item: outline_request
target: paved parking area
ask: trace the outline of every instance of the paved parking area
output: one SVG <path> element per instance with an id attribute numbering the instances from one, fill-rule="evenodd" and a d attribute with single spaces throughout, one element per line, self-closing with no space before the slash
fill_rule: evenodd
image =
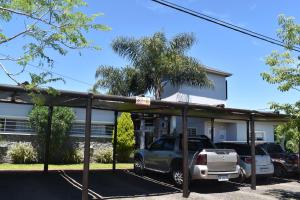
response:
<path id="1" fill-rule="evenodd" d="M 134 199 L 139 200 L 143 199 L 148 200 L 165 200 L 182 199 L 181 190 L 173 186 L 167 176 L 153 173 L 148 173 L 143 177 L 137 176 L 129 170 L 119 170 L 114 173 L 110 170 L 100 170 L 98 171 L 92 171 L 90 175 L 90 189 L 89 193 L 90 199 Z M 36 200 L 71 200 L 81 199 L 81 182 L 82 172 L 69 172 L 60 171 L 56 172 L 50 172 L 47 176 L 40 172 L 0 172 L 0 199 L 21 200 L 25 199 Z M 227 200 L 241 199 L 245 200 L 258 199 L 300 199 L 300 180 L 291 178 L 287 179 L 281 179 L 273 178 L 268 182 L 258 181 L 257 191 L 250 190 L 249 184 L 241 184 L 233 182 L 196 182 L 191 185 L 191 191 L 189 199 L 220 200 L 224 199 Z"/>

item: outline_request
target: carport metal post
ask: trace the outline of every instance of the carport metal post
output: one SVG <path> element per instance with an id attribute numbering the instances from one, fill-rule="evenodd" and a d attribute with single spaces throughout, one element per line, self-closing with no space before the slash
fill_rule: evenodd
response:
<path id="1" fill-rule="evenodd" d="M 115 111 L 114 114 L 114 133 L 113 148 L 113 164 L 112 168 L 114 172 L 116 168 L 116 154 L 117 148 L 116 150 L 117 146 L 117 126 L 118 124 L 117 119 L 118 115 L 118 111 Z"/>
<path id="2" fill-rule="evenodd" d="M 298 142 L 298 172 L 299 176 L 298 176 L 300 179 L 300 139 Z M 299 133 L 298 137 L 300 137 L 300 126 L 298 125 L 297 129 L 298 127 L 298 135 Z"/>
<path id="3" fill-rule="evenodd" d="M 214 118 L 211 118 L 211 141 L 214 142 L 214 120 L 215 122 Z"/>
<path id="4" fill-rule="evenodd" d="M 188 158 L 188 144 L 187 127 L 187 106 L 185 106 L 182 110 L 182 128 L 183 136 L 182 140 L 183 160 L 183 196 L 184 198 L 188 198 L 189 194 L 189 190 L 188 186 L 189 180 L 188 181 L 189 177 Z"/>
<path id="5" fill-rule="evenodd" d="M 44 172 L 47 173 L 48 173 L 49 156 L 49 151 L 50 153 L 49 147 L 50 149 L 51 130 L 52 119 L 53 111 L 53 106 L 49 106 L 48 109 L 47 129 L 45 140 L 44 158 Z"/>
<path id="6" fill-rule="evenodd" d="M 252 190 L 256 190 L 256 168 L 255 151 L 255 138 L 256 140 L 255 133 L 255 123 L 253 114 L 251 114 L 250 117 L 250 121 L 251 137 L 251 188 Z"/>
<path id="7" fill-rule="evenodd" d="M 247 120 L 246 123 L 246 132 L 247 142 L 248 146 L 250 144 L 249 139 L 250 139 L 249 134 L 250 136 L 249 129 L 250 131 L 249 126 L 249 120 Z"/>
<path id="8" fill-rule="evenodd" d="M 88 185 L 89 171 L 90 153 L 90 144 L 91 126 L 92 108 L 92 104 L 93 94 L 89 93 L 87 100 L 86 111 L 85 130 L 85 135 L 84 154 L 84 166 L 83 170 L 82 187 L 82 200 L 88 200 Z"/>

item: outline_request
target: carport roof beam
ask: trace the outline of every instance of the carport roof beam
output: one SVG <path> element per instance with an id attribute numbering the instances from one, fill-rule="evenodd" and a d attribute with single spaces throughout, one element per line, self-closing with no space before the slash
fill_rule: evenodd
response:
<path id="1" fill-rule="evenodd" d="M 92 106 L 94 109 L 109 110 L 123 112 L 149 113 L 150 114 L 161 114 L 173 116 L 181 116 L 181 110 L 187 105 L 187 117 L 210 118 L 241 120 L 248 120 L 251 113 L 256 116 L 256 121 L 268 121 L 285 122 L 288 120 L 288 116 L 277 113 L 265 112 L 260 112 L 255 110 L 251 110 L 232 108 L 226 108 L 215 106 L 200 104 L 181 102 L 173 102 L 157 100 L 151 100 L 150 106 L 146 106 L 136 105 L 136 97 L 129 97 L 93 94 Z M 50 95 L 46 89 L 32 90 L 27 90 L 20 86 L 6 85 L 0 85 L 0 102 L 23 104 L 34 104 L 29 93 L 32 92 L 43 97 L 45 105 L 76 107 L 85 108 L 89 93 L 61 90 L 57 90 L 58 94 L 57 96 Z"/>

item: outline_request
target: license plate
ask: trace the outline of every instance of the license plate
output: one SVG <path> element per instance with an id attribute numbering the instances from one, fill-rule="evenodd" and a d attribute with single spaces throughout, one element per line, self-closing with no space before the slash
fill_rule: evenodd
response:
<path id="1" fill-rule="evenodd" d="M 228 175 L 219 175 L 218 177 L 218 181 L 228 181 L 229 180 Z"/>

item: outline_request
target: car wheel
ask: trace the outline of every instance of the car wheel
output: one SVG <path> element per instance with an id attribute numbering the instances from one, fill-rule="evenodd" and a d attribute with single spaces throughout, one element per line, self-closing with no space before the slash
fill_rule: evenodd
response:
<path id="1" fill-rule="evenodd" d="M 240 174 L 238 178 L 237 179 L 238 182 L 241 183 L 245 182 L 246 178 L 246 173 L 244 169 L 242 167 L 240 170 Z"/>
<path id="2" fill-rule="evenodd" d="M 175 185 L 179 187 L 182 187 L 183 183 L 183 171 L 180 169 L 173 169 L 172 172 L 172 178 Z"/>
<path id="3" fill-rule="evenodd" d="M 285 177 L 287 175 L 287 171 L 284 169 L 285 168 L 279 165 L 275 165 L 274 168 L 274 176 L 281 178 Z"/>
<path id="4" fill-rule="evenodd" d="M 134 172 L 138 175 L 143 175 L 144 167 L 142 160 L 138 158 L 134 159 Z"/>

